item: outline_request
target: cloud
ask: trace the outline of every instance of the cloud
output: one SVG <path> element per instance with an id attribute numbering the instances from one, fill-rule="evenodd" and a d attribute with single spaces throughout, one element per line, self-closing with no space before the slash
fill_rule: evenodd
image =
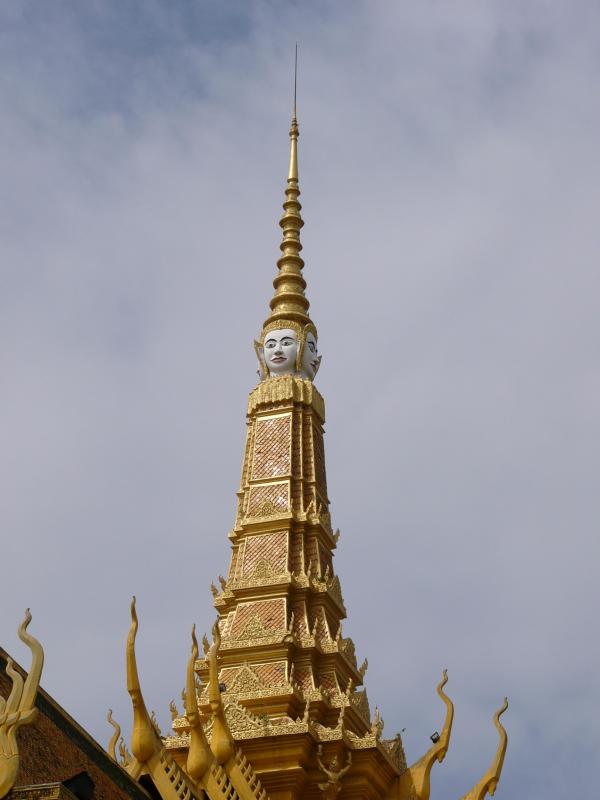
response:
<path id="1" fill-rule="evenodd" d="M 598 129 L 598 19 L 593 4 L 376 4 L 277 6 L 267 3 L 178 7 L 158 3 L 24 4 L 3 8 L 2 92 L 0 362 L 2 366 L 2 513 L 8 574 L 2 581 L 2 643 L 19 658 L 14 630 L 27 604 L 48 654 L 43 685 L 102 741 L 108 705 L 123 723 L 129 719 L 122 654 L 130 594 L 137 593 L 141 620 L 139 658 L 145 693 L 166 729 L 168 700 L 180 696 L 191 621 L 208 630 L 213 616 L 208 583 L 226 569 L 244 432 L 245 395 L 255 384 L 252 342 L 266 314 L 274 274 L 286 159 L 293 43 L 300 40 L 301 179 L 307 288 L 324 358 L 318 384 L 326 399 L 328 475 L 334 521 L 343 531 L 336 559 L 359 657 L 369 655 L 368 696 L 382 711 L 389 736 L 402 727 L 409 757 L 419 757 L 443 713 L 433 689 L 444 666 L 457 707 L 455 738 L 445 763 L 434 771 L 432 797 L 460 797 L 486 768 L 497 745 L 490 715 L 508 693 L 509 752 L 499 793 L 549 799 L 587 790 L 600 731 L 591 711 L 599 700 L 591 669 L 600 655 L 593 631 L 597 595 L 598 395 Z"/>

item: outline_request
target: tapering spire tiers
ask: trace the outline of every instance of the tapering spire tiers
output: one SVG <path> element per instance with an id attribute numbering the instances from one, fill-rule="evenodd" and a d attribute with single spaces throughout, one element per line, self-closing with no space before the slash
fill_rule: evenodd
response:
<path id="1" fill-rule="evenodd" d="M 278 273 L 273 282 L 275 293 L 270 303 L 271 313 L 263 325 L 263 332 L 272 327 L 292 327 L 296 325 L 303 327 L 311 322 L 308 312 L 309 302 L 305 294 L 306 283 L 301 272 L 305 264 L 300 254 L 302 247 L 300 240 L 300 231 L 304 224 L 301 215 L 298 163 L 298 148 L 299 128 L 296 116 L 295 101 L 294 97 L 294 107 L 289 135 L 290 139 L 290 153 L 287 186 L 285 192 L 286 198 L 283 204 L 284 212 L 279 224 L 284 232 L 280 246 L 282 254 L 277 262 Z"/>

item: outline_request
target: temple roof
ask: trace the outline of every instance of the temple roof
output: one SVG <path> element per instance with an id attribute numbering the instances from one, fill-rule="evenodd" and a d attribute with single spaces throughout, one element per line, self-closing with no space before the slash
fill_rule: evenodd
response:
<path id="1" fill-rule="evenodd" d="M 83 772 L 88 775 L 94 786 L 94 799 L 99 800 L 149 800 L 149 795 L 141 785 L 130 777 L 124 769 L 111 758 L 104 748 L 43 689 L 39 688 L 34 703 L 39 713 L 32 723 L 21 728 L 18 734 L 20 766 L 15 788 L 9 797 L 21 797 L 23 793 L 20 788 L 27 786 L 32 797 L 45 786 L 48 791 L 43 795 L 67 800 L 73 793 L 73 788 L 69 789 L 69 781 Z M 0 647 L 0 696 L 7 698 L 11 688 L 5 669 L 10 655 Z M 28 673 L 13 660 L 14 667 L 24 679 Z"/>

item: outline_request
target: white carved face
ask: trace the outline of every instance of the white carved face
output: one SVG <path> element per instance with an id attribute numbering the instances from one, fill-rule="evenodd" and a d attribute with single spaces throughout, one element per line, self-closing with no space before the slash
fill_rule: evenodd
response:
<path id="1" fill-rule="evenodd" d="M 271 330 L 266 334 L 263 346 L 264 359 L 270 375 L 281 375 L 294 373 L 298 349 L 298 342 L 296 332 L 292 329 Z"/>
<path id="2" fill-rule="evenodd" d="M 320 358 L 318 354 L 317 343 L 316 338 L 312 332 L 308 332 L 305 343 L 302 360 L 302 376 L 312 381 L 317 373 L 320 363 Z"/>

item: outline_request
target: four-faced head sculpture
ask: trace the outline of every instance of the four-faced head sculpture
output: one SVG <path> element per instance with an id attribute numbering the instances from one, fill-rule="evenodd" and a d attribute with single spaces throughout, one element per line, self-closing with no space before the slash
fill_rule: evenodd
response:
<path id="1" fill-rule="evenodd" d="M 307 325 L 304 329 L 298 327 L 274 327 L 264 333 L 262 343 L 256 342 L 255 345 L 261 368 L 261 379 L 286 375 L 296 375 L 312 381 L 318 371 L 321 359 L 318 353 L 316 331 L 312 325 Z"/>

